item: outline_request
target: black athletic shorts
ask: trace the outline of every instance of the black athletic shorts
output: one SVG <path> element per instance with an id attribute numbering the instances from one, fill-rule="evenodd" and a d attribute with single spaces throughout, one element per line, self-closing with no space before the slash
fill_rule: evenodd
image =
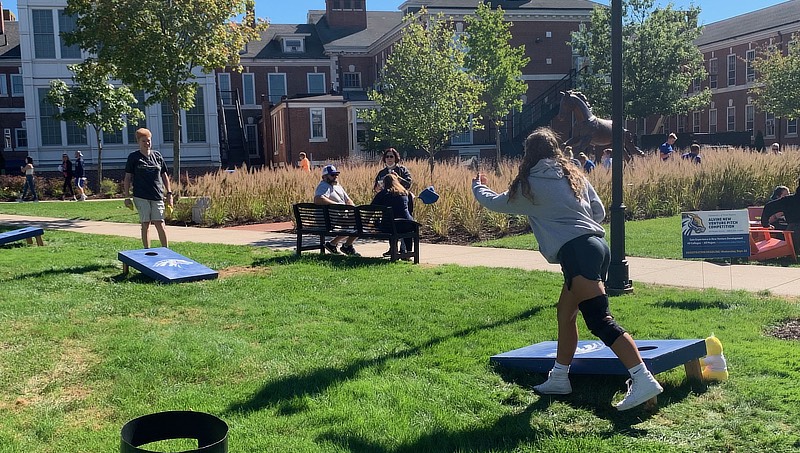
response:
<path id="1" fill-rule="evenodd" d="M 572 279 L 579 275 L 589 280 L 606 282 L 610 261 L 610 250 L 604 238 L 592 234 L 588 234 L 576 238 L 564 244 L 559 251 L 558 256 L 567 289 L 571 288 Z"/>

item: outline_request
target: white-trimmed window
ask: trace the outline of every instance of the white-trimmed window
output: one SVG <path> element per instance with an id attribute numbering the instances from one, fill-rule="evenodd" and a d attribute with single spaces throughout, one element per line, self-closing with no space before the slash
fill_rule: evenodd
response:
<path id="1" fill-rule="evenodd" d="M 103 130 L 102 133 L 103 144 L 123 144 L 123 131 L 121 130 L 116 131 L 108 130 Z"/>
<path id="2" fill-rule="evenodd" d="M 144 115 L 142 119 L 138 120 L 138 122 L 134 124 L 129 119 L 126 121 L 127 127 L 127 138 L 129 144 L 135 144 L 137 143 L 135 135 L 135 131 L 140 128 L 147 128 L 146 119 L 146 115 Z M 145 95 L 143 90 L 139 90 L 132 92 L 137 100 L 135 106 L 140 112 L 145 113 Z"/>
<path id="3" fill-rule="evenodd" d="M 15 129 L 16 148 L 20 149 L 29 147 L 28 146 L 27 131 L 24 127 Z"/>
<path id="4" fill-rule="evenodd" d="M 282 97 L 287 95 L 286 74 L 282 73 L 271 73 L 267 75 L 268 81 L 268 90 L 270 103 L 277 105 L 281 100 Z"/>
<path id="5" fill-rule="evenodd" d="M 161 110 L 162 128 L 162 143 L 174 143 L 174 132 L 172 112 L 170 102 L 166 100 L 163 100 L 160 105 Z"/>
<path id="6" fill-rule="evenodd" d="M 283 38 L 283 53 L 301 53 L 305 52 L 304 47 L 304 40 L 300 38 Z"/>
<path id="7" fill-rule="evenodd" d="M 50 88 L 38 88 L 39 108 L 39 119 L 41 139 L 42 146 L 62 146 L 62 139 L 60 121 L 53 117 L 59 110 L 45 98 Z"/>
<path id="8" fill-rule="evenodd" d="M 709 88 L 713 89 L 717 88 L 718 64 L 718 58 L 713 58 L 709 60 Z"/>
<path id="9" fill-rule="evenodd" d="M 452 145 L 468 145 L 473 143 L 473 135 L 472 120 L 472 116 L 470 116 L 470 120 L 468 126 L 462 131 L 458 133 L 454 133 L 451 137 L 450 141 Z"/>
<path id="10" fill-rule="evenodd" d="M 33 36 L 34 40 L 34 58 L 56 58 L 54 37 L 55 33 L 53 19 L 53 14 L 51 9 L 32 9 L 31 11 Z"/>
<path id="11" fill-rule="evenodd" d="M 765 137 L 775 137 L 775 113 L 766 112 L 765 115 Z"/>
<path id="12" fill-rule="evenodd" d="M 228 106 L 233 104 L 233 91 L 232 93 L 230 74 L 228 73 L 218 73 L 218 84 L 220 97 L 222 104 Z"/>
<path id="13" fill-rule="evenodd" d="M 734 131 L 736 130 L 735 119 L 735 107 L 727 107 L 727 131 Z"/>
<path id="14" fill-rule="evenodd" d="M 736 55 L 734 54 L 728 56 L 727 61 L 728 59 L 727 66 L 728 81 L 727 86 L 736 86 Z"/>
<path id="15" fill-rule="evenodd" d="M 246 105 L 252 105 L 256 104 L 255 89 L 255 78 L 254 74 L 250 73 L 242 73 L 243 99 L 243 103 Z"/>
<path id="16" fill-rule="evenodd" d="M 798 120 L 796 119 L 789 119 L 788 121 L 787 119 L 787 124 L 786 135 L 789 136 L 797 136 L 798 126 Z"/>
<path id="17" fill-rule="evenodd" d="M 755 59 L 755 50 L 748 50 L 746 53 L 746 80 L 749 84 L 755 81 L 755 69 L 753 63 Z"/>
<path id="18" fill-rule="evenodd" d="M 11 88 L 11 93 L 12 97 L 22 97 L 24 94 L 23 82 L 23 78 L 22 74 L 10 74 Z"/>
<path id="19" fill-rule="evenodd" d="M 678 115 L 677 118 L 677 130 L 680 134 L 681 133 L 685 132 L 686 126 L 686 118 L 688 118 L 684 115 Z"/>
<path id="20" fill-rule="evenodd" d="M 361 72 L 347 72 L 342 74 L 342 85 L 343 89 L 361 89 Z"/>
<path id="21" fill-rule="evenodd" d="M 0 96 L 2 97 L 6 97 L 8 96 L 8 92 L 7 75 L 5 74 L 0 74 Z"/>
<path id="22" fill-rule="evenodd" d="M 311 141 L 323 141 L 326 137 L 325 130 L 325 112 L 324 108 L 309 108 L 310 120 L 310 135 Z"/>
<path id="23" fill-rule="evenodd" d="M 755 105 L 749 104 L 745 106 L 745 130 L 753 132 L 754 127 Z"/>
<path id="24" fill-rule="evenodd" d="M 694 78 L 692 82 L 692 91 L 695 92 L 695 93 L 700 91 L 701 87 L 701 82 L 700 78 Z"/>
<path id="25" fill-rule="evenodd" d="M 717 110 L 715 109 L 710 109 L 709 112 L 709 128 L 708 132 L 711 133 L 716 133 L 717 131 Z"/>
<path id="26" fill-rule="evenodd" d="M 87 145 L 87 132 L 86 127 L 81 127 L 77 125 L 74 121 L 67 121 L 66 124 L 67 141 L 67 145 Z"/>
<path id="27" fill-rule="evenodd" d="M 308 93 L 311 94 L 322 94 L 326 92 L 325 77 L 325 73 L 307 73 Z"/>
<path id="28" fill-rule="evenodd" d="M 61 55 L 62 59 L 81 59 L 81 48 L 77 45 L 66 45 L 63 36 L 60 34 L 72 32 L 76 29 L 76 17 L 66 14 L 64 9 L 58 9 L 59 33 L 59 39 Z"/>
<path id="29" fill-rule="evenodd" d="M 198 87 L 195 96 L 195 102 L 193 107 L 185 111 L 186 136 L 188 143 L 201 143 L 206 142 L 206 128 L 205 115 L 204 92 L 202 88 Z"/>
<path id="30" fill-rule="evenodd" d="M 701 116 L 699 111 L 696 111 L 692 113 L 692 120 L 693 132 L 698 133 L 701 131 L 701 127 L 700 120 Z"/>

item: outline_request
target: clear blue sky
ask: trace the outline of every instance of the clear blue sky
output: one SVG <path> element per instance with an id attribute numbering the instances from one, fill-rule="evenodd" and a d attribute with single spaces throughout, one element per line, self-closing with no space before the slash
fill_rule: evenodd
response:
<path id="1" fill-rule="evenodd" d="M 783 0 L 693 0 L 673 0 L 673 5 L 678 8 L 687 6 L 692 3 L 701 5 L 701 12 L 700 18 L 702 25 L 749 12 L 780 3 Z M 324 9 L 326 0 L 256 0 L 256 12 L 258 16 L 269 18 L 272 23 L 294 24 L 306 22 L 306 14 L 309 9 Z M 367 0 L 367 10 L 380 10 L 397 11 L 397 7 L 402 4 L 404 0 Z M 4 8 L 17 12 L 17 0 L 2 2 Z M 668 0 L 657 0 L 657 4 L 666 5 Z M 598 3 L 609 4 L 609 0 L 597 0 Z"/>

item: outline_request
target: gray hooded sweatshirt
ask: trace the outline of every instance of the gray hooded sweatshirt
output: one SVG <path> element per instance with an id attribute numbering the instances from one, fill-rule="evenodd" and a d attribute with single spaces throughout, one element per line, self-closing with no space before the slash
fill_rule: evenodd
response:
<path id="1" fill-rule="evenodd" d="M 509 198 L 508 191 L 498 194 L 477 181 L 473 181 L 473 194 L 480 204 L 490 210 L 510 214 L 526 215 L 540 247 L 540 251 L 549 263 L 558 263 L 558 253 L 563 245 L 573 239 L 588 234 L 604 237 L 605 232 L 600 223 L 605 217 L 605 209 L 595 190 L 587 180 L 581 194 L 581 200 L 577 200 L 560 165 L 551 159 L 541 159 L 531 170 L 528 178 L 534 202 L 527 198 L 519 191 L 513 200 Z"/>

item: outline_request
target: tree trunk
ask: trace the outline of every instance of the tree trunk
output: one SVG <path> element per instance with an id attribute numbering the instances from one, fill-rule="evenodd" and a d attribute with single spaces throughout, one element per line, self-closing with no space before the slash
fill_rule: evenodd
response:
<path id="1" fill-rule="evenodd" d="M 102 185 L 103 171 L 102 148 L 101 133 L 101 129 L 95 128 L 98 149 L 97 168 L 97 194 L 100 194 Z"/>
<path id="2" fill-rule="evenodd" d="M 172 181 L 176 199 L 180 194 L 180 151 L 181 131 L 180 110 L 177 95 L 173 95 L 170 101 L 173 119 L 173 164 Z"/>

